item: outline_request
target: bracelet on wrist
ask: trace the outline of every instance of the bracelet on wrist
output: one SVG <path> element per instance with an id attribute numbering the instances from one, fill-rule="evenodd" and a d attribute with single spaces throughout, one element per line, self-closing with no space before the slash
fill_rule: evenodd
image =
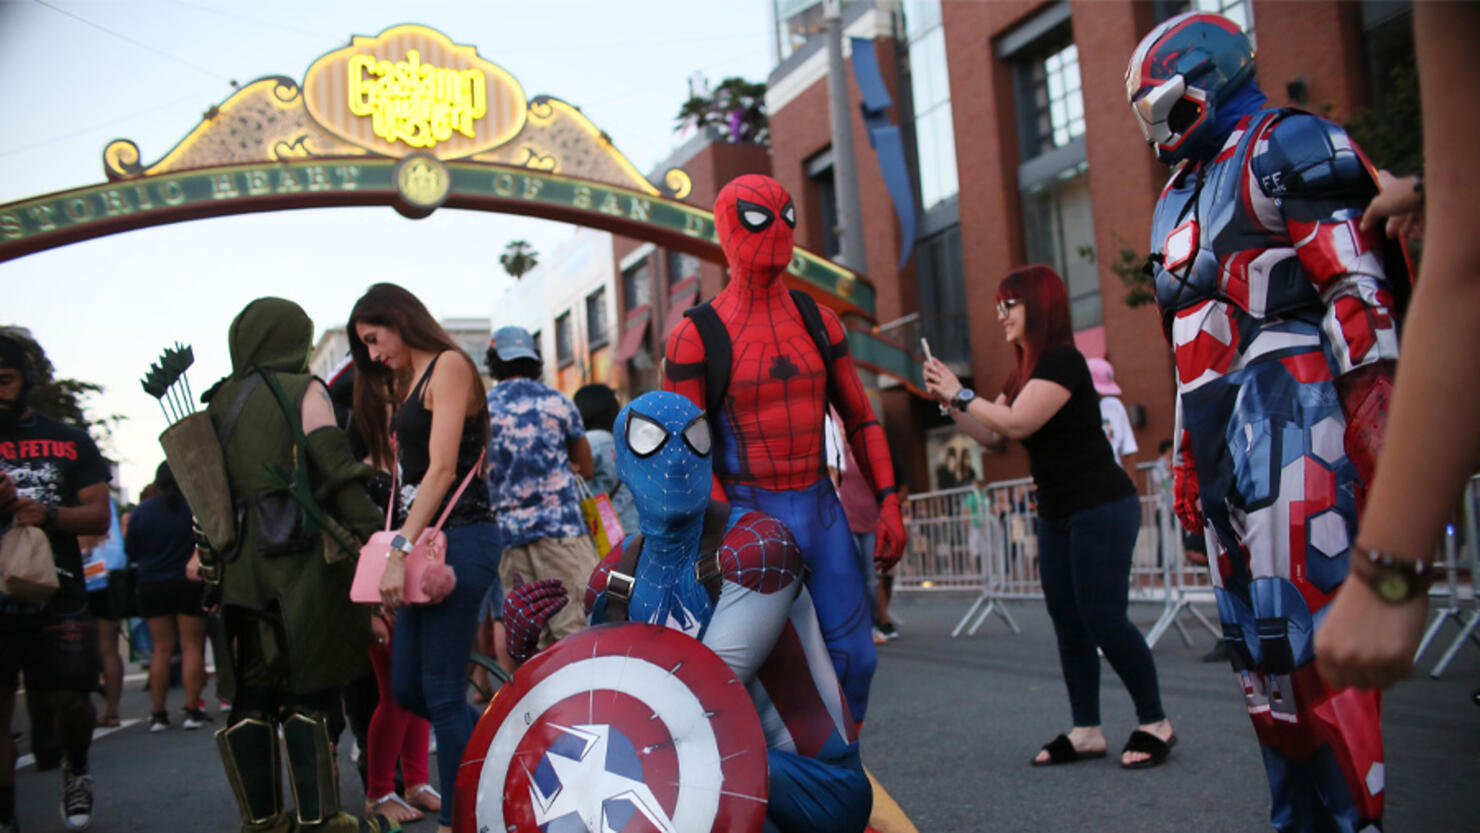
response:
<path id="1" fill-rule="evenodd" d="M 1434 564 L 1430 561 L 1406 559 L 1359 545 L 1353 545 L 1351 553 L 1350 569 L 1352 575 L 1366 583 L 1382 601 L 1392 604 L 1400 604 L 1419 596 L 1426 595 L 1435 578 Z"/>

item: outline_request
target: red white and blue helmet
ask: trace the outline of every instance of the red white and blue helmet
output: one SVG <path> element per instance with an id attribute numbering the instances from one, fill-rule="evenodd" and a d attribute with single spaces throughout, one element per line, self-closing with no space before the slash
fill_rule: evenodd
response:
<path id="1" fill-rule="evenodd" d="M 1215 13 L 1189 12 L 1172 17 L 1155 28 L 1139 44 L 1129 62 L 1125 78 L 1128 98 L 1143 134 L 1159 160 L 1170 164 L 1186 158 L 1208 138 L 1216 123 L 1215 108 L 1252 78 L 1254 70 L 1254 49 L 1247 36 L 1235 22 Z"/>

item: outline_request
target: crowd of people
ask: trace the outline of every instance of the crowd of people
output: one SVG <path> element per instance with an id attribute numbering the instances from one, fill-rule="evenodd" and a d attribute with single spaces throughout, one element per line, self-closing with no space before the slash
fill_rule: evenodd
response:
<path id="1" fill-rule="evenodd" d="M 231 710 L 216 738 L 244 831 L 387 831 L 433 814 L 441 832 L 487 825 L 465 772 L 472 738 L 480 716 L 469 696 L 469 650 L 478 645 L 503 678 L 537 660 L 547 670 L 595 648 L 588 625 L 658 625 L 687 634 L 718 657 L 749 695 L 766 744 L 765 830 L 863 832 L 882 788 L 867 775 L 859 747 L 879 645 L 891 638 L 888 573 L 904 552 L 909 508 L 837 315 L 783 284 L 797 220 L 791 197 L 770 177 L 746 174 L 724 186 L 713 212 L 731 278 L 717 297 L 688 311 L 666 343 L 662 390 L 621 403 L 610 387 L 588 384 L 570 398 L 541 381 L 542 361 L 529 330 L 498 328 L 483 359 L 494 387 L 410 290 L 376 283 L 349 310 L 350 366 L 327 385 L 306 371 L 313 324 L 291 300 L 253 300 L 229 326 L 232 372 L 202 396 L 221 453 L 216 473 L 232 496 L 231 540 L 214 540 L 183 494 L 202 481 L 200 460 L 170 460 L 117 532 L 130 565 L 110 591 L 86 592 L 83 549 L 110 532 L 109 471 L 90 437 L 29 407 L 36 371 L 22 340 L 0 334 L 0 518 L 10 553 L 27 529 L 43 529 L 57 581 L 43 596 L 28 596 L 6 571 L 0 619 L 0 833 L 16 830 L 12 713 L 23 676 L 38 757 L 49 746 L 63 772 L 62 816 L 69 830 L 87 829 L 94 805 L 87 756 L 94 726 L 118 725 L 120 618 L 142 616 L 150 634 L 151 733 L 167 730 L 171 659 L 179 647 L 185 729 L 202 728 L 207 623 L 218 614 L 217 693 Z M 1474 423 L 1433 418 L 1434 352 L 1397 365 L 1409 267 L 1383 234 L 1430 236 L 1403 349 L 1425 344 L 1450 310 L 1436 293 L 1474 294 L 1475 246 L 1455 224 L 1473 198 L 1455 164 L 1465 127 L 1440 119 L 1426 133 L 1431 165 L 1454 172 L 1427 192 L 1447 209 L 1418 222 L 1424 191 L 1412 180 L 1374 176 L 1340 126 L 1305 112 L 1263 106 L 1249 37 L 1225 17 L 1197 12 L 1172 17 L 1144 37 L 1126 70 L 1129 104 L 1156 158 L 1175 167 L 1153 213 L 1151 274 L 1177 373 L 1175 437 L 1161 444 L 1151 480 L 1212 569 L 1225 657 L 1237 675 L 1269 775 L 1276 831 L 1376 829 L 1383 817 L 1380 689 L 1407 672 L 1423 621 L 1438 516 L 1403 522 L 1417 486 L 1443 459 L 1446 488 L 1463 482 L 1476 456 Z M 1066 688 L 1070 724 L 1027 759 L 1035 767 L 1061 766 L 1109 754 L 1098 703 L 1101 654 L 1131 694 L 1136 726 L 1118 753 L 1127 770 L 1164 765 L 1179 739 L 1162 705 L 1154 656 L 1127 615 L 1131 559 L 1141 521 L 1136 487 L 1122 463 L 1137 448 L 1110 364 L 1075 347 L 1064 280 L 1048 266 L 1026 265 L 1000 279 L 995 313 L 1015 359 L 997 394 L 979 396 L 938 359 L 924 362 L 925 394 L 988 451 L 1023 443 L 1034 483 L 1038 569 Z M 1474 9 L 1416 11 L 1425 104 L 1442 109 L 1429 78 L 1452 70 L 1477 28 Z M 338 791 L 337 747 L 347 727 L 363 750 L 364 812 L 345 809 Z M 988 513 L 981 476 L 954 460 L 940 484 L 973 485 L 975 535 Z M 1319 544 L 1290 540 L 1281 517 L 1338 519 Z M 609 503 L 608 552 L 597 551 L 583 499 Z M 296 806 L 286 810 L 278 771 L 283 754 Z M 366 573 L 375 603 L 351 601 Z M 1464 455 L 1434 449 L 1457 432 Z M 433 735 L 440 793 L 429 770 Z"/>

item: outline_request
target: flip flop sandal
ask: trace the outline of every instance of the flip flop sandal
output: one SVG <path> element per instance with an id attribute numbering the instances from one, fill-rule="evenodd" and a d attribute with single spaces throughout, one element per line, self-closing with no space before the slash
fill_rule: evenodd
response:
<path id="1" fill-rule="evenodd" d="M 391 792 L 384 796 L 377 799 L 370 800 L 366 815 L 380 815 L 397 824 L 403 824 L 419 821 L 424 817 L 422 811 L 412 806 L 395 793 Z M 404 814 L 411 814 L 406 818 L 398 819 L 383 810 L 388 803 L 404 810 Z"/>
<path id="2" fill-rule="evenodd" d="M 118 715 L 102 715 L 97 718 L 95 726 L 99 728 L 116 728 L 120 726 L 120 719 Z"/>
<path id="3" fill-rule="evenodd" d="M 440 812 L 440 804 L 442 797 L 439 792 L 428 783 L 424 783 L 407 793 L 407 798 L 410 802 L 412 806 L 421 811 L 427 813 Z M 422 805 L 417 802 L 417 797 L 425 793 L 437 799 L 439 803 L 439 807 L 435 809 L 430 808 Z"/>
<path id="4" fill-rule="evenodd" d="M 1166 742 L 1148 732 L 1139 729 L 1133 731 L 1122 750 L 1122 757 L 1127 751 L 1148 754 L 1148 758 L 1132 763 L 1121 762 L 1122 769 L 1143 769 L 1158 766 L 1166 760 L 1172 747 L 1176 744 L 1177 738 L 1174 733 Z"/>
<path id="5" fill-rule="evenodd" d="M 1066 734 L 1060 734 L 1041 748 L 1049 753 L 1049 757 L 1046 761 L 1031 760 L 1030 764 L 1036 767 L 1069 764 L 1084 760 L 1103 758 L 1107 755 L 1107 750 L 1083 751 L 1077 750 Z"/>

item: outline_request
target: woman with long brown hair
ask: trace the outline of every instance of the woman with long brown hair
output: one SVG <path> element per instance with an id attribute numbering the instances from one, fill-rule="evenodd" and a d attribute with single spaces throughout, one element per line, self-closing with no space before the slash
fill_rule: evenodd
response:
<path id="1" fill-rule="evenodd" d="M 996 312 L 1017 358 L 1003 393 L 990 402 L 975 396 L 941 361 L 928 359 L 924 373 L 930 394 L 947 407 L 959 428 L 989 448 L 1004 448 L 1007 439 L 1018 439 L 1026 447 L 1037 491 L 1040 575 L 1047 607 L 1053 622 L 1073 719 L 1073 729 L 1047 743 L 1032 762 L 1034 766 L 1066 763 L 1107 754 L 1099 713 L 1099 648 L 1126 685 L 1137 710 L 1138 726 L 1122 750 L 1121 765 L 1130 769 L 1154 766 L 1162 763 L 1176 738 L 1162 708 L 1154 660 L 1142 636 L 1127 616 L 1129 569 L 1140 522 L 1139 502 L 1134 484 L 1118 464 L 1101 428 L 1098 398 L 1085 358 L 1074 346 L 1067 295 L 1063 281 L 1049 266 L 1033 265 L 1011 272 L 998 286 Z"/>
<path id="2" fill-rule="evenodd" d="M 375 284 L 354 305 L 347 328 L 356 371 L 354 419 L 377 467 L 397 472 L 398 489 L 392 500 L 399 530 L 379 585 L 385 611 L 395 612 L 404 600 L 404 557 L 454 500 L 443 530 L 447 535 L 446 562 L 457 578 L 451 594 L 438 603 L 407 607 L 396 614 L 391 641 L 391 688 L 398 705 L 431 721 L 437 740 L 438 769 L 443 790 L 450 790 L 476 718 L 466 699 L 465 667 L 475 632 L 479 604 L 496 579 L 501 546 L 497 529 L 490 519 L 486 482 L 477 469 L 489 435 L 489 419 L 483 385 L 472 359 L 452 340 L 414 295 L 397 285 Z M 451 831 L 452 801 L 440 801 L 439 831 Z M 408 798 L 426 797 L 429 810 L 436 793 L 408 789 Z M 372 752 L 371 780 L 378 762 Z"/>

